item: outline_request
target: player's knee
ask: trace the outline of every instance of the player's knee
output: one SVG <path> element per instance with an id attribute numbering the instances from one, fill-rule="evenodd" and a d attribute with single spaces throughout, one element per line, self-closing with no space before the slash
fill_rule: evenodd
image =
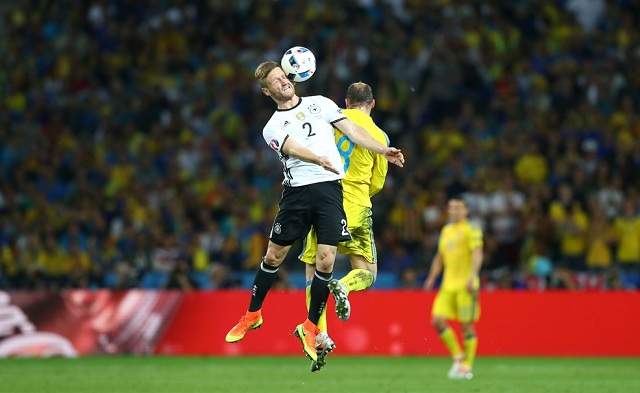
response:
<path id="1" fill-rule="evenodd" d="M 318 252 L 316 258 L 316 268 L 321 271 L 331 271 L 335 260 L 336 252 L 335 248 L 326 247 L 328 248 L 318 248 Z"/>
<path id="2" fill-rule="evenodd" d="M 263 259 L 263 262 L 267 265 L 273 267 L 278 267 L 283 261 L 286 254 L 273 249 L 269 248 L 266 253 Z"/>
<path id="3" fill-rule="evenodd" d="M 473 323 L 463 323 L 461 326 L 462 331 L 464 336 L 466 337 L 475 335 L 475 331 Z"/>
<path id="4" fill-rule="evenodd" d="M 439 317 L 433 317 L 431 321 L 431 323 L 433 327 L 438 333 L 442 333 L 447 327 L 446 321 L 443 318 Z"/>

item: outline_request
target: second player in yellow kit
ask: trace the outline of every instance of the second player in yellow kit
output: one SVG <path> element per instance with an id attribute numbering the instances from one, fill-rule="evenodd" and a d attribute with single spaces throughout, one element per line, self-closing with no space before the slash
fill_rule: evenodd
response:
<path id="1" fill-rule="evenodd" d="M 483 243 L 481 230 L 467 221 L 467 211 L 465 203 L 459 199 L 451 199 L 448 205 L 448 211 L 450 222 L 442 230 L 438 245 L 438 251 L 433 260 L 429 274 L 424 287 L 429 290 L 433 288 L 436 278 L 444 270 L 441 287 L 433 303 L 432 314 L 432 323 L 437 330 L 442 340 L 454 359 L 454 363 L 449 372 L 449 377 L 453 379 L 470 379 L 473 375 L 471 371 L 477 346 L 477 339 L 473 323 L 479 319 L 480 309 L 478 301 L 479 273 L 482 261 L 482 249 Z M 447 320 L 460 321 L 464 335 L 464 352 L 460 347 L 453 331 L 448 325 Z"/>
<path id="2" fill-rule="evenodd" d="M 482 232 L 465 220 L 460 222 L 448 224 L 443 229 L 439 239 L 438 250 L 444 266 L 444 272 L 441 286 L 434 302 L 432 314 L 441 316 L 464 323 L 478 321 L 480 310 L 477 300 L 477 290 L 479 286 L 478 278 L 474 276 L 474 282 L 470 291 L 468 287 L 469 279 L 473 274 L 473 269 L 471 257 L 473 249 L 482 249 Z"/>
<path id="3" fill-rule="evenodd" d="M 355 145 L 349 138 L 340 132 L 336 130 L 336 144 L 343 160 L 345 175 L 343 182 L 343 204 L 347 218 L 348 228 L 353 240 L 340 243 L 337 251 L 342 254 L 363 256 L 370 263 L 376 263 L 377 256 L 372 228 L 372 208 L 371 197 L 378 193 L 383 187 L 388 167 L 387 161 L 381 156 Z M 375 125 L 370 115 L 358 109 L 347 109 L 342 112 L 348 118 L 364 128 L 376 139 L 382 143 L 388 145 L 387 135 Z M 304 262 L 310 264 L 314 263 L 317 246 L 315 234 L 312 230 L 305 240 L 305 248 L 300 259 Z"/>
<path id="4" fill-rule="evenodd" d="M 336 311 L 340 319 L 347 320 L 350 314 L 349 292 L 367 289 L 374 283 L 377 271 L 377 256 L 373 232 L 372 209 L 371 197 L 378 193 L 383 187 L 388 167 L 387 161 L 384 157 L 356 146 L 347 136 L 336 130 L 335 137 L 337 147 L 342 159 L 345 176 L 343 180 L 343 204 L 347 219 L 347 228 L 351 235 L 352 240 L 338 244 L 338 252 L 349 256 L 352 269 L 347 275 L 339 280 L 330 280 L 329 287 L 336 301 Z M 385 145 L 389 144 L 387 136 L 374 122 L 369 114 L 375 105 L 371 87 L 365 83 L 357 82 L 348 87 L 346 103 L 347 109 L 342 112 L 349 119 L 362 127 L 377 140 Z M 335 346 L 327 334 L 326 308 L 317 325 L 322 333 L 318 337 L 318 360 L 312 363 L 312 372 L 324 367 L 325 357 Z M 313 273 L 313 264 L 316 260 L 317 244 L 315 233 L 311 230 L 305 240 L 305 247 L 299 259 L 307 264 L 307 281 L 311 280 Z"/>

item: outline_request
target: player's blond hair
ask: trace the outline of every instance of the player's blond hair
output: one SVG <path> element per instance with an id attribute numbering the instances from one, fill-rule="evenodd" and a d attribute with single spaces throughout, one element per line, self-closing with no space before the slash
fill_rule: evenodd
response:
<path id="1" fill-rule="evenodd" d="M 356 82 L 351 84 L 348 88 L 346 97 L 349 101 L 351 105 L 358 105 L 370 103 L 374 99 L 371 86 L 363 82 Z"/>
<path id="2" fill-rule="evenodd" d="M 273 61 L 265 61 L 257 66 L 255 73 L 255 77 L 259 82 L 262 87 L 266 87 L 266 79 L 270 72 L 274 69 L 280 67 L 280 65 Z"/>

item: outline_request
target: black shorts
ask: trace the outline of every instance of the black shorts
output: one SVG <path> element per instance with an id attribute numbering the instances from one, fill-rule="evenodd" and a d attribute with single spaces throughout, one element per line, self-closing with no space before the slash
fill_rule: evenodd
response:
<path id="1" fill-rule="evenodd" d="M 343 203 L 342 185 L 340 181 L 330 181 L 295 187 L 285 186 L 279 205 L 279 209 L 270 234 L 270 240 L 278 245 L 287 246 L 306 236 L 312 226 L 316 232 L 318 244 L 334 245 L 351 239 L 348 229 Z"/>

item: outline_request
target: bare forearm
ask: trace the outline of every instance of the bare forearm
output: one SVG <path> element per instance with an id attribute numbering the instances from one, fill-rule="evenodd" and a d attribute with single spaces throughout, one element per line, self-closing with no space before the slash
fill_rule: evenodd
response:
<path id="1" fill-rule="evenodd" d="M 303 161 L 309 162 L 320 166 L 326 170 L 336 174 L 341 174 L 340 170 L 334 166 L 334 164 L 327 157 L 319 156 L 307 148 L 292 139 L 287 139 L 283 144 L 281 152 L 286 155 L 294 157 Z"/>
<path id="2" fill-rule="evenodd" d="M 290 139 L 285 142 L 285 144 L 282 149 L 282 152 L 287 155 L 292 157 L 297 158 L 303 161 L 312 163 L 319 164 L 319 157 L 317 155 L 307 148 Z"/>
<path id="3" fill-rule="evenodd" d="M 478 248 L 472 251 L 472 268 L 473 274 L 474 276 L 478 276 L 481 269 L 482 262 L 483 258 L 482 249 Z"/>
<path id="4" fill-rule="evenodd" d="M 433 280 L 441 274 L 442 270 L 442 263 L 441 259 L 440 254 L 438 254 L 433 258 L 428 277 L 428 280 Z"/>

